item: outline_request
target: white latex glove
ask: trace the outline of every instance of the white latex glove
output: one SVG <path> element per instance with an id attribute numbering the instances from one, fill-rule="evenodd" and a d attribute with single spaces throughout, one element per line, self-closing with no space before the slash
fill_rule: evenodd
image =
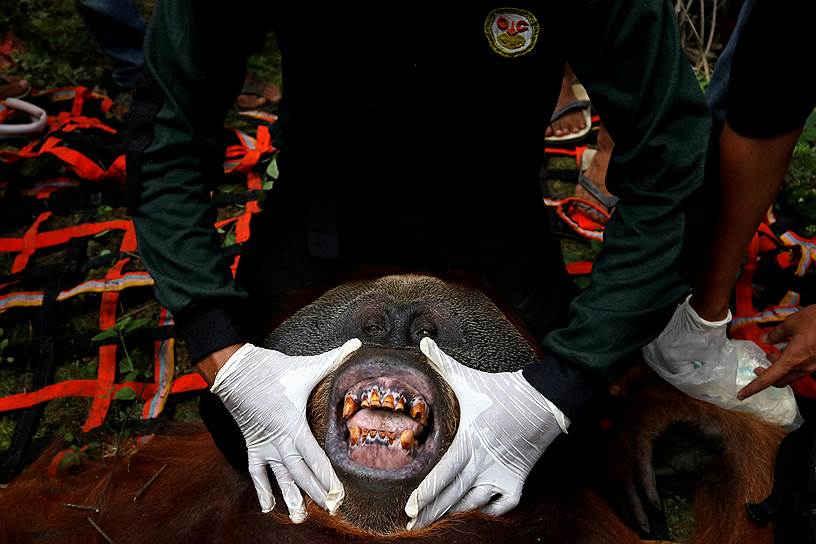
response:
<path id="1" fill-rule="evenodd" d="M 725 319 L 712 323 L 699 316 L 689 303 L 689 296 L 676 310 L 669 323 L 654 341 L 643 348 L 643 355 L 646 362 L 660 377 L 691 397 L 729 409 L 751 413 L 772 423 L 788 426 L 797 425 L 801 421 L 791 387 L 770 388 L 743 401 L 737 400 L 737 392 L 756 377 L 753 370 L 759 366 L 766 367 L 770 365 L 763 351 L 754 342 L 743 340 L 732 340 L 726 337 L 727 325 L 731 320 L 730 310 Z"/>
<path id="2" fill-rule="evenodd" d="M 352 339 L 340 347 L 317 356 L 289 356 L 279 352 L 245 344 L 234 353 L 216 375 L 211 391 L 219 396 L 242 430 L 248 450 L 249 469 L 263 513 L 274 509 L 275 501 L 267 471 L 267 465 L 272 469 L 289 511 L 289 517 L 295 524 L 304 521 L 307 515 L 300 489 L 304 490 L 317 504 L 334 514 L 344 498 L 344 490 L 325 453 L 312 434 L 306 419 L 306 405 L 312 389 L 326 376 L 341 364 L 346 357 L 361 346 L 359 339 Z"/>
<path id="3" fill-rule="evenodd" d="M 406 514 L 411 518 L 406 529 L 426 527 L 448 512 L 466 511 L 478 508 L 486 514 L 500 516 L 518 505 L 525 479 L 547 447 L 570 424 L 564 414 L 526 381 L 521 372 L 487 373 L 464 366 L 441 351 L 432 339 L 424 338 L 420 344 L 421 350 L 455 393 L 460 407 L 460 419 L 457 432 L 449 448 L 439 462 L 411 494 L 405 508 Z"/>

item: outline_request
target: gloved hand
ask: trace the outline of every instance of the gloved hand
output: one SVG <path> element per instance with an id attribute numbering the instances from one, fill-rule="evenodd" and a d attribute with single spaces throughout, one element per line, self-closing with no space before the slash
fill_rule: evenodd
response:
<path id="1" fill-rule="evenodd" d="M 708 321 L 699 316 L 689 303 L 689 296 L 676 310 L 669 323 L 654 341 L 643 348 L 643 355 L 646 362 L 660 377 L 691 397 L 729 409 L 751 413 L 770 422 L 782 425 L 796 425 L 801 421 L 792 391 L 788 388 L 778 389 L 768 389 L 744 401 L 737 400 L 737 391 L 755 378 L 754 369 L 770 365 L 764 353 L 755 343 L 744 340 L 732 340 L 726 337 L 727 325 L 731 318 L 730 311 L 724 320 L 713 322 Z"/>
<path id="2" fill-rule="evenodd" d="M 341 364 L 346 357 L 361 346 L 359 339 L 352 339 L 340 347 L 317 356 L 289 356 L 279 352 L 245 344 L 234 353 L 216 375 L 211 391 L 219 396 L 242 430 L 248 450 L 249 469 L 263 513 L 270 511 L 276 506 L 267 471 L 267 465 L 272 469 L 288 508 L 290 518 L 295 524 L 306 520 L 306 512 L 300 487 L 318 504 L 333 514 L 344 499 L 344 490 L 325 453 L 314 438 L 306 419 L 306 405 L 312 389 L 326 376 Z"/>
<path id="3" fill-rule="evenodd" d="M 564 414 L 526 381 L 521 372 L 487 373 L 466 367 L 442 352 L 430 338 L 424 338 L 419 345 L 422 351 L 456 394 L 460 408 L 460 418 L 458 430 L 447 452 L 409 497 L 404 511 L 411 518 L 406 529 L 425 527 L 447 513 L 480 508 L 482 512 L 496 516 L 506 513 L 518 504 L 525 479 L 541 455 L 558 434 L 565 432 L 569 423 Z"/>

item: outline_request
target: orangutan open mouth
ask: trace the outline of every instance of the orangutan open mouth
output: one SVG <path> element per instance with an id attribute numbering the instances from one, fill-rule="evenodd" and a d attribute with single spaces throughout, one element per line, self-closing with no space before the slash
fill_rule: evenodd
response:
<path id="1" fill-rule="evenodd" d="M 329 456 L 342 472 L 375 480 L 398 480 L 412 477 L 427 469 L 439 450 L 442 439 L 439 429 L 434 423 L 434 400 L 439 397 L 438 387 L 428 367 L 415 352 L 375 349 L 356 354 L 343 366 L 335 377 L 332 387 L 325 447 Z"/>
<path id="2" fill-rule="evenodd" d="M 401 380 L 388 377 L 382 377 L 374 380 L 364 380 L 354 385 L 345 395 L 342 416 L 347 422 L 349 457 L 355 463 L 377 469 L 391 470 L 403 467 L 411 462 L 417 449 L 422 447 L 422 441 L 429 418 L 427 403 L 421 393 L 413 387 Z"/>

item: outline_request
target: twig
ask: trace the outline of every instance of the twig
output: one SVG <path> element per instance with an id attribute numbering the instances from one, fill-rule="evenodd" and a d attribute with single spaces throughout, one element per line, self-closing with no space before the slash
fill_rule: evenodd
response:
<path id="1" fill-rule="evenodd" d="M 100 511 L 99 506 L 90 506 L 78 504 L 70 503 L 63 503 L 62 506 L 65 507 L 78 509 L 87 511 L 91 511 L 97 513 Z"/>
<path id="2" fill-rule="evenodd" d="M 94 521 L 91 517 L 87 517 L 88 522 L 93 526 L 106 541 L 110 544 L 115 544 L 113 540 L 106 534 L 98 524 L 94 522 Z"/>
<path id="3" fill-rule="evenodd" d="M 134 504 L 142 494 L 158 477 L 166 468 L 167 464 L 165 463 L 156 473 L 153 477 L 150 478 L 147 482 L 134 496 L 132 500 L 133 500 Z"/>

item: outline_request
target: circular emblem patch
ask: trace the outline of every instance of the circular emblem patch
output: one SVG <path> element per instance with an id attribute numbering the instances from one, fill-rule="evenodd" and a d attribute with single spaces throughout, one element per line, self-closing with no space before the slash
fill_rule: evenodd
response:
<path id="1" fill-rule="evenodd" d="M 532 50 L 536 43 L 539 32 L 539 23 L 533 14 L 526 10 L 515 8 L 500 8 L 490 12 L 486 18 L 484 27 L 486 35 L 491 47 L 496 53 L 509 58 L 520 56 Z"/>

